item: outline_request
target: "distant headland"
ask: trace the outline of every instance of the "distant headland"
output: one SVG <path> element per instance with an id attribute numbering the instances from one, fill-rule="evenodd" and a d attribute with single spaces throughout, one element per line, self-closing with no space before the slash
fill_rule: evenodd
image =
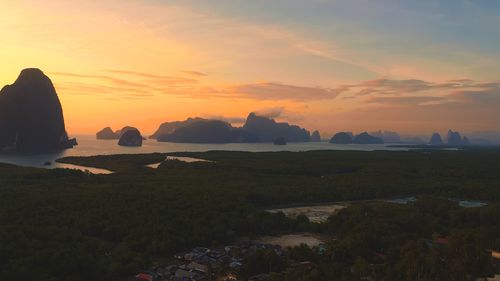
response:
<path id="1" fill-rule="evenodd" d="M 181 121 L 166 122 L 160 125 L 154 134 L 148 138 L 155 139 L 159 142 L 188 143 L 203 143 L 207 144 L 214 143 L 268 143 L 273 142 L 278 139 L 282 139 L 286 142 L 299 142 L 320 141 L 320 135 L 317 130 L 311 135 L 309 131 L 296 125 L 292 125 L 285 122 L 277 122 L 273 119 L 266 117 L 257 115 L 256 113 L 250 113 L 247 118 L 245 124 L 241 127 L 233 127 L 230 123 L 220 120 L 214 120 L 197 117 L 191 118 Z M 123 134 L 127 127 L 119 131 L 114 132 L 111 128 L 107 127 L 96 133 L 97 139 L 119 139 L 122 132 Z"/>

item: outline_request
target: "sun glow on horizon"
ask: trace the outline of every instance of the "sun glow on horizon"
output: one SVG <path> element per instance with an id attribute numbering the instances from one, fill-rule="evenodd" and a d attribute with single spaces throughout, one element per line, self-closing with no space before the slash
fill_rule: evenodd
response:
<path id="1" fill-rule="evenodd" d="M 107 125 L 117 129 L 126 125 L 136 126 L 149 135 L 163 122 L 197 116 L 210 118 L 243 119 L 251 111 L 279 109 L 278 119 L 325 132 L 389 129 L 406 133 L 427 133 L 452 128 L 456 130 L 498 130 L 500 95 L 500 52 L 497 48 L 500 23 L 477 4 L 476 10 L 461 5 L 457 11 L 426 10 L 406 3 L 391 6 L 368 4 L 364 7 L 356 1 L 315 1 L 308 3 L 292 0 L 286 6 L 272 1 L 259 5 L 242 1 L 206 4 L 192 1 L 99 1 L 24 1 L 14 2 L 0 0 L 0 36 L 7 39 L 0 46 L 0 85 L 12 84 L 21 69 L 31 67 L 41 68 L 53 80 L 64 108 L 67 130 L 72 134 L 92 134 Z M 479 16 L 476 21 L 453 22 L 456 16 L 473 14 Z M 486 30 L 491 33 L 475 33 L 475 43 L 461 39 L 472 30 Z M 279 5 L 283 8 L 271 17 L 265 10 Z M 379 16 L 389 11 L 395 15 L 392 23 Z M 302 11 L 315 11 L 314 18 Z M 357 22 L 350 19 L 349 14 L 356 14 Z M 323 11 L 330 11 L 334 16 L 325 15 Z"/>

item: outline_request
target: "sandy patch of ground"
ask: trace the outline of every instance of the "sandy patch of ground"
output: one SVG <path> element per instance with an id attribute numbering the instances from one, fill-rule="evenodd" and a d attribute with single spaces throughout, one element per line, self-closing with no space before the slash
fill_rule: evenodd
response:
<path id="1" fill-rule="evenodd" d="M 199 162 L 212 162 L 207 160 L 189 157 L 167 156 L 165 160 L 165 161 L 170 160 L 177 160 L 188 163 Z M 164 161 L 156 163 L 147 165 L 145 166 L 150 168 L 157 169 Z"/>
<path id="2" fill-rule="evenodd" d="M 318 246 L 326 241 L 319 235 L 308 233 L 301 233 L 297 234 L 291 234 L 279 236 L 263 236 L 256 240 L 262 243 L 270 244 L 274 245 L 278 245 L 284 248 L 298 246 L 302 244 L 306 244 L 310 247 Z"/>
<path id="3" fill-rule="evenodd" d="M 333 204 L 331 205 L 322 205 L 301 207 L 297 207 L 267 210 L 268 212 L 273 213 L 277 213 L 281 212 L 287 216 L 291 218 L 295 218 L 299 215 L 305 215 L 311 222 L 318 223 L 322 223 L 326 221 L 329 217 L 348 205 L 342 204 Z"/>

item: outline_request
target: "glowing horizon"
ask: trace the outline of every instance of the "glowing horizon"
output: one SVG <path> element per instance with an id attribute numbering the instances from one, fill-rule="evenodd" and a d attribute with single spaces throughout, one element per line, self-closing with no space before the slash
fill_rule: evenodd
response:
<path id="1" fill-rule="evenodd" d="M 64 109 L 67 130 L 71 134 L 92 134 L 107 126 L 117 129 L 127 125 L 138 127 L 147 136 L 162 123 L 196 116 L 239 121 L 253 111 L 270 111 L 277 119 L 329 134 L 339 131 L 360 131 L 391 130 L 406 134 L 444 132 L 450 129 L 467 132 L 476 131 L 500 130 L 500 22 L 500 4 L 493 1 L 400 1 L 372 1 L 362 0 L 342 1 L 312 0 L 265 1 L 223 0 L 213 1 L 107 0 L 96 3 L 85 1 L 19 1 L 15 3 L 0 0 L 0 37 L 8 39 L 0 45 L 0 86 L 13 83 L 22 68 L 36 67 L 42 69 L 53 81 Z"/>

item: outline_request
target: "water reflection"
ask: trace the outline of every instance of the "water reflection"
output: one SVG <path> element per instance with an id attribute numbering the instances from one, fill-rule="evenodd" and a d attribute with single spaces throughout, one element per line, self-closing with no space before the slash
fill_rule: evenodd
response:
<path id="1" fill-rule="evenodd" d="M 156 163 L 147 165 L 145 166 L 151 168 L 156 169 L 164 162 L 170 160 L 177 160 L 188 163 L 201 162 L 211 162 L 211 161 L 203 159 L 196 158 L 190 157 L 171 156 L 170 156 L 167 156 L 165 160 L 161 162 Z"/>
<path id="2" fill-rule="evenodd" d="M 243 151 L 256 152 L 279 151 L 293 151 L 291 152 L 318 150 L 357 150 L 362 151 L 385 150 L 408 150 L 408 148 L 392 147 L 385 145 L 338 145 L 325 142 L 291 143 L 285 146 L 277 146 L 270 143 L 242 143 L 220 144 L 197 144 L 157 142 L 156 140 L 145 140 L 142 147 L 125 147 L 117 145 L 117 140 L 96 140 L 94 136 L 84 135 L 76 136 L 79 144 L 75 148 L 56 153 L 32 155 L 0 154 L 0 162 L 22 166 L 26 166 L 44 168 L 63 168 L 63 164 L 59 163 L 54 163 L 56 159 L 69 156 L 87 156 L 100 155 L 123 154 L 130 154 L 151 153 L 158 152 L 162 153 L 175 152 L 199 152 L 215 150 L 228 151 Z M 51 165 L 46 165 L 49 161 Z"/>

